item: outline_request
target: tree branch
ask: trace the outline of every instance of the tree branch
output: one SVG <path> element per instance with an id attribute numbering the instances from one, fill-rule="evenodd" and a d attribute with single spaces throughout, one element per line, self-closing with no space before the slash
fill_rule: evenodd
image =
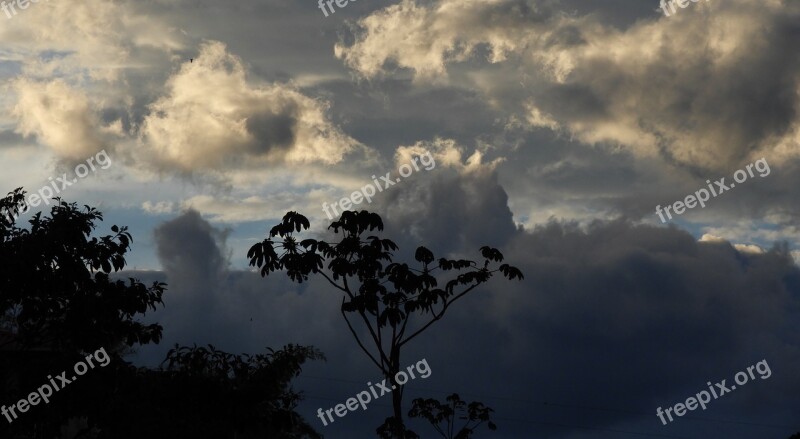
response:
<path id="1" fill-rule="evenodd" d="M 323 276 L 329 283 L 338 289 L 348 294 L 348 296 L 352 299 L 354 298 L 353 297 L 352 293 L 348 290 L 337 284 L 324 273 L 322 270 L 316 271 Z"/>
<path id="2" fill-rule="evenodd" d="M 366 315 L 364 311 L 359 310 L 359 314 L 360 314 L 372 337 L 372 338 L 378 349 L 380 353 L 381 357 L 381 363 L 383 364 L 385 360 L 385 362 L 391 364 L 383 351 L 381 343 Z M 348 294 L 352 299 L 354 296 L 350 290 L 347 281 L 347 277 L 346 274 L 343 278 L 344 286 Z M 380 328 L 380 325 L 377 326 Z"/>
<path id="3" fill-rule="evenodd" d="M 476 284 L 471 286 L 448 302 L 449 301 L 443 301 L 443 307 L 441 311 L 438 315 L 434 313 L 434 318 L 418 330 L 404 340 L 399 343 L 399 346 L 402 346 L 425 330 L 435 322 L 441 319 L 448 307 L 458 299 L 466 294 L 472 290 L 476 287 L 481 284 L 480 282 Z"/>
<path id="4" fill-rule="evenodd" d="M 411 317 L 411 313 L 407 313 L 406 315 L 406 319 L 404 321 L 403 325 L 399 334 L 398 335 L 398 339 L 402 339 L 403 336 L 405 332 L 407 324 Z"/>
<path id="5" fill-rule="evenodd" d="M 341 312 L 352 334 L 361 348 L 368 356 L 373 362 L 382 372 L 386 373 L 383 365 L 378 363 L 378 362 L 373 356 L 365 347 L 350 323 L 346 315 L 346 313 L 342 308 Z M 343 304 L 345 300 L 343 296 Z"/>

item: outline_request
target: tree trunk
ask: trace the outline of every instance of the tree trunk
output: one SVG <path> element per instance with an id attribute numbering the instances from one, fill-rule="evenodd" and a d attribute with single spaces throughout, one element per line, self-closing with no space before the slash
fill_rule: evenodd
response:
<path id="1" fill-rule="evenodd" d="M 393 347 L 390 354 L 390 363 L 389 368 L 391 373 L 391 377 L 388 377 L 393 389 L 392 396 L 392 401 L 394 416 L 397 421 L 401 423 L 403 422 L 402 402 L 402 390 L 400 385 L 396 382 L 395 378 L 400 368 L 400 352 L 398 347 Z"/>

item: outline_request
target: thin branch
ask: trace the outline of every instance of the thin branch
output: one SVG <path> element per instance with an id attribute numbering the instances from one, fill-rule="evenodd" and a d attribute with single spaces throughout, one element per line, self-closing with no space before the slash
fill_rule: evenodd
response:
<path id="1" fill-rule="evenodd" d="M 435 322 L 441 319 L 447 309 L 452 303 L 472 290 L 476 287 L 481 284 L 480 282 L 474 285 L 473 285 L 458 295 L 448 302 L 449 301 L 443 301 L 443 307 L 439 314 L 434 314 L 434 318 L 417 331 L 399 343 L 399 347 L 403 345 L 418 335 L 430 326 Z"/>
<path id="2" fill-rule="evenodd" d="M 385 362 L 390 363 L 384 352 L 383 353 L 382 345 L 364 311 L 359 309 L 359 312 L 369 331 L 375 344 L 376 344 L 381 355 L 381 363 Z M 347 281 L 347 277 L 346 274 L 343 278 L 344 286 L 349 295 L 353 298 L 353 295 L 349 288 Z M 380 327 L 380 325 L 377 326 Z"/>
<path id="3" fill-rule="evenodd" d="M 368 319 L 367 318 L 365 312 L 359 312 L 368 328 L 373 338 L 373 339 L 377 346 L 381 356 L 381 362 L 391 364 L 383 349 L 382 343 L 376 335 Z M 378 326 L 378 331 L 380 331 L 380 326 Z"/>
<path id="4" fill-rule="evenodd" d="M 442 431 L 441 426 L 440 428 L 438 424 L 434 424 L 432 421 L 431 423 L 432 425 L 443 438 L 447 439 L 447 437 L 444 431 Z"/>
<path id="5" fill-rule="evenodd" d="M 467 424 L 466 423 L 464 428 L 468 428 L 473 431 L 477 429 L 484 421 L 480 421 L 472 427 L 468 427 L 469 425 L 469 421 Z"/>
<path id="6" fill-rule="evenodd" d="M 348 290 L 344 288 L 337 284 L 324 273 L 322 270 L 316 271 L 323 276 L 329 283 L 337 288 L 342 291 L 348 294 L 352 300 L 353 296 L 352 293 Z"/>
<path id="7" fill-rule="evenodd" d="M 399 339 L 397 336 L 397 329 L 396 325 L 393 325 L 392 330 L 392 352 L 397 352 L 397 363 L 395 366 L 397 367 L 398 371 L 401 370 L 400 364 L 400 345 L 396 344 Z M 399 398 L 402 402 L 405 388 L 405 385 L 400 385 L 399 391 L 400 395 Z M 396 378 L 395 376 L 394 382 L 396 382 Z"/>
<path id="8" fill-rule="evenodd" d="M 410 319 L 412 314 L 411 313 L 407 313 L 406 315 L 406 319 L 404 321 L 403 325 L 399 334 L 398 335 L 398 339 L 402 339 L 403 336 L 405 332 L 407 324 Z"/>
<path id="9" fill-rule="evenodd" d="M 378 347 L 380 352 L 382 353 L 381 358 L 381 362 L 383 365 L 385 355 L 383 354 L 382 337 L 382 330 L 380 326 L 378 321 L 379 315 L 380 314 L 376 313 L 376 324 L 378 339 Z"/>
<path id="10" fill-rule="evenodd" d="M 373 356 L 365 347 L 362 343 L 360 339 L 350 323 L 348 319 L 344 310 L 342 308 L 341 312 L 351 332 L 356 340 L 358 344 L 361 348 L 381 371 L 385 373 L 385 369 L 381 363 L 380 365 Z M 343 304 L 345 299 L 343 296 Z"/>

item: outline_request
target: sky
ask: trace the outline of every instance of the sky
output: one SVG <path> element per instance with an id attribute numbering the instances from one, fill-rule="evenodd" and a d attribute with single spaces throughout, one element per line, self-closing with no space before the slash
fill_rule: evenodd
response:
<path id="1" fill-rule="evenodd" d="M 800 429 L 800 239 L 797 234 L 800 215 L 800 2 L 796 0 L 704 0 L 661 6 L 657 0 L 363 0 L 322 8 L 312 1 L 48 0 L 0 12 L 0 191 L 17 188 L 99 208 L 106 218 L 96 233 L 107 234 L 113 224 L 129 226 L 134 239 L 125 275 L 168 282 L 164 308 L 145 317 L 166 327 L 162 344 L 139 348 L 131 361 L 155 367 L 174 343 L 210 343 L 228 351 L 253 353 L 290 343 L 315 345 L 328 359 L 308 365 L 294 385 L 307 396 L 298 409 L 326 438 L 370 437 L 390 411 L 389 396 L 324 427 L 315 415 L 364 390 L 381 375 L 355 344 L 339 312 L 341 297 L 320 278 L 298 286 L 281 274 L 263 278 L 248 265 L 247 249 L 262 240 L 287 211 L 298 211 L 310 219 L 309 237 L 328 237 L 326 208 L 377 182 L 381 190 L 351 207 L 379 213 L 387 226 L 383 235 L 399 244 L 398 260 L 410 260 L 420 244 L 441 256 L 479 260 L 481 245 L 497 247 L 526 276 L 522 282 L 497 278 L 469 295 L 403 353 L 409 365 L 425 358 L 433 373 L 407 384 L 406 406 L 414 396 L 442 398 L 452 392 L 492 407 L 498 431 L 479 430 L 478 437 L 588 439 L 651 437 L 785 439 Z M 665 425 L 656 413 L 686 399 L 760 363 L 750 382 Z M 21 220 L 48 207 L 30 198 L 31 209 Z M 429 425 L 411 424 L 424 437 L 435 437 Z"/>

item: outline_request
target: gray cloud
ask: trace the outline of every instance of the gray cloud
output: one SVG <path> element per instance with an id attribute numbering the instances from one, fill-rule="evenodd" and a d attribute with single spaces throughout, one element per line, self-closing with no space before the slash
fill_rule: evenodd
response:
<path id="1" fill-rule="evenodd" d="M 655 416 L 655 407 L 672 405 L 705 388 L 705 381 L 731 380 L 735 373 L 765 358 L 774 372 L 769 380 L 758 380 L 710 404 L 708 410 L 692 416 L 789 426 L 799 413 L 792 408 L 800 383 L 793 371 L 799 363 L 800 270 L 780 245 L 765 254 L 741 253 L 726 242 L 700 242 L 679 229 L 636 225 L 624 221 L 596 222 L 586 227 L 554 221 L 530 231 L 516 229 L 506 208 L 478 221 L 474 212 L 491 211 L 502 203 L 502 190 L 489 174 L 474 176 L 419 175 L 437 183 L 420 192 L 409 180 L 385 206 L 409 203 L 385 217 L 389 226 L 388 237 L 395 238 L 405 256 L 421 243 L 440 253 L 476 257 L 479 244 L 500 245 L 508 262 L 521 267 L 527 279 L 520 283 L 498 279 L 470 296 L 407 353 L 409 360 L 427 358 L 434 372 L 429 380 L 411 383 L 410 396 L 445 396 L 439 392 L 456 391 L 495 407 L 502 428 L 497 437 L 510 438 L 533 433 L 543 437 L 618 437 L 614 430 L 685 436 L 716 433 L 741 439 L 776 430 L 728 423 L 685 420 L 663 428 Z M 317 407 L 351 396 L 376 375 L 356 348 L 339 319 L 337 294 L 326 285 L 315 281 L 298 286 L 280 276 L 261 279 L 256 273 L 225 270 L 224 233 L 213 228 L 192 211 L 158 228 L 156 238 L 169 289 L 166 309 L 158 316 L 168 340 L 213 341 L 216 345 L 242 350 L 291 342 L 313 343 L 333 358 L 329 363 L 312 366 L 300 382 L 312 397 L 301 408 L 311 419 Z M 324 428 L 325 435 L 359 434 L 367 425 L 380 424 L 381 407 Z M 581 427 L 594 428 L 590 436 Z"/>
<path id="2" fill-rule="evenodd" d="M 623 145 L 641 156 L 660 156 L 679 165 L 718 170 L 737 165 L 757 154 L 769 154 L 777 164 L 796 155 L 788 149 L 798 141 L 797 94 L 799 67 L 796 57 L 785 56 L 797 36 L 796 17 L 800 12 L 795 3 L 782 1 L 760 2 L 741 0 L 710 5 L 703 2 L 672 17 L 652 16 L 622 29 L 601 22 L 599 16 L 567 14 L 545 1 L 474 1 L 467 4 L 444 0 L 425 5 L 407 0 L 359 20 L 353 44 L 337 44 L 336 54 L 357 73 L 368 78 L 387 74 L 389 63 L 413 71 L 418 80 L 451 81 L 486 89 L 491 99 L 506 83 L 515 84 L 528 77 L 529 92 L 507 96 L 506 107 L 527 106 L 529 123 L 535 127 L 560 128 L 586 144 L 606 143 Z M 513 64 L 519 71 L 499 75 L 493 84 L 485 86 L 474 73 L 492 75 L 498 69 L 464 63 L 478 56 L 484 47 L 490 64 Z M 748 38 L 746 33 L 731 34 L 724 30 L 730 27 L 745 27 L 759 33 L 759 38 Z M 406 36 L 409 19 L 417 29 Z M 465 70 L 473 72 L 471 77 L 458 74 Z"/>

